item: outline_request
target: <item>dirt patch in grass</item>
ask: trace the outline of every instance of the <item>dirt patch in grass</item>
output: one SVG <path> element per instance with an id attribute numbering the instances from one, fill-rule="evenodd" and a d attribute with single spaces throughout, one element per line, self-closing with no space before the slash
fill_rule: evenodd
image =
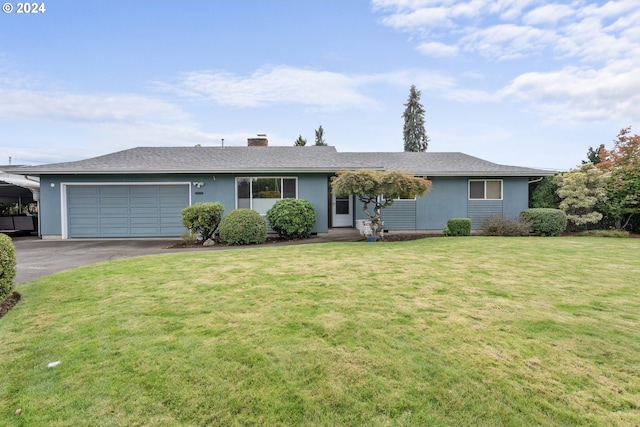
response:
<path id="1" fill-rule="evenodd" d="M 7 313 L 20 301 L 21 297 L 21 296 L 18 292 L 14 292 L 4 299 L 5 300 L 0 303 L 0 318 L 1 318 Z"/>
<path id="2" fill-rule="evenodd" d="M 395 234 L 385 234 L 383 240 L 387 242 L 397 242 L 417 240 L 419 239 L 435 237 L 443 237 L 443 235 L 422 233 L 401 233 Z"/>

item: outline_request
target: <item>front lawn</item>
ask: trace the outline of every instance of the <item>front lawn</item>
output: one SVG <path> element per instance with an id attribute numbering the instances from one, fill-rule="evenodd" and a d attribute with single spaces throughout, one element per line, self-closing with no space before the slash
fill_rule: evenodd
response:
<path id="1" fill-rule="evenodd" d="M 206 425 L 399 426 L 433 425 L 438 426 L 640 426 L 640 239 L 464 237 L 427 239 L 393 243 L 337 243 L 178 253 L 113 261 L 65 272 L 17 286 L 23 300 L 0 321 L 0 426 L 202 426 Z"/>

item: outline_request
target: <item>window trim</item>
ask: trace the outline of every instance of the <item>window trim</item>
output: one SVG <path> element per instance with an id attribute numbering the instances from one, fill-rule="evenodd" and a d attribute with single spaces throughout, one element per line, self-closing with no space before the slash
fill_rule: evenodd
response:
<path id="1" fill-rule="evenodd" d="M 416 201 L 417 199 L 417 197 L 415 196 L 411 198 L 402 198 L 398 197 L 391 199 L 395 202 L 402 201 Z M 381 197 L 383 201 L 386 200 L 384 196 Z"/>
<path id="2" fill-rule="evenodd" d="M 478 201 L 481 200 L 494 200 L 499 201 L 503 200 L 504 196 L 504 184 L 503 179 L 468 179 L 468 200 Z M 487 181 L 496 182 L 500 182 L 500 198 L 487 198 Z M 471 198 L 471 182 L 484 182 L 483 194 L 484 198 Z"/>
<path id="3" fill-rule="evenodd" d="M 236 176 L 234 180 L 234 199 L 235 207 L 237 210 L 239 201 L 238 194 L 238 184 L 239 180 L 244 179 L 248 179 L 250 184 L 249 191 L 249 209 L 253 209 L 254 202 L 253 193 L 253 180 L 256 179 L 293 179 L 295 182 L 295 199 L 299 199 L 299 189 L 298 185 L 299 181 L 297 176 Z M 284 189 L 284 185 L 281 181 L 281 191 L 280 200 L 284 199 L 283 194 Z M 264 216 L 266 214 L 260 214 Z"/>

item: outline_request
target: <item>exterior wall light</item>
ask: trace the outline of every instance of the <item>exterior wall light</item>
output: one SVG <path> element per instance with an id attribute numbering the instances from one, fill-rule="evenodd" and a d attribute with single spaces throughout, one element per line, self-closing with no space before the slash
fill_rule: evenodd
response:
<path id="1" fill-rule="evenodd" d="M 205 184 L 204 182 L 193 182 L 193 186 L 197 187 L 195 188 L 200 188 L 206 185 Z"/>

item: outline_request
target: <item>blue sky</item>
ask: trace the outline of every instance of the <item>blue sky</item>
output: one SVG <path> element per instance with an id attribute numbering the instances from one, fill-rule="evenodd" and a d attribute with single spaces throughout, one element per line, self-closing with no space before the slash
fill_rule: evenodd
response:
<path id="1" fill-rule="evenodd" d="M 586 158 L 588 146 L 610 145 L 621 128 L 640 125 L 640 4 L 637 0 L 599 1 L 474 0 L 178 1 L 56 1 L 45 1 L 45 13 L 25 15 L 13 12 L 0 15 L 0 164 L 38 164 L 82 159 L 138 146 L 205 146 L 246 145 L 246 138 L 266 132 L 271 145 L 291 145 L 300 134 L 313 145 L 314 131 L 322 124 L 327 142 L 341 151 L 403 151 L 402 115 L 412 83 L 421 91 L 431 151 L 459 151 L 501 164 L 560 169 L 573 168 Z"/>

